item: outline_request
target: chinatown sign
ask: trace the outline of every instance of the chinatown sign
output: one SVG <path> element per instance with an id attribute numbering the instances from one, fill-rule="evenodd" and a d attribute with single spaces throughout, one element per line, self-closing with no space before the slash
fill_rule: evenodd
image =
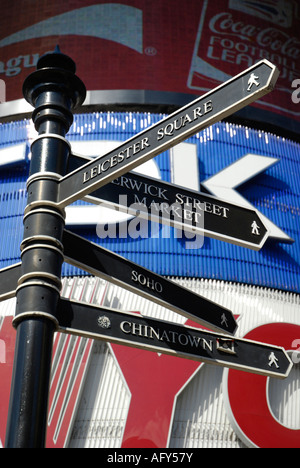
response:
<path id="1" fill-rule="evenodd" d="M 264 375 L 268 376 L 285 378 L 289 373 L 293 364 L 283 348 L 273 346 L 248 340 L 231 337 L 172 323 L 106 308 L 102 308 L 64 299 L 61 299 L 58 308 L 59 331 L 63 332 L 96 339 L 100 339 L 114 343 L 120 344 L 208 363 Z"/>

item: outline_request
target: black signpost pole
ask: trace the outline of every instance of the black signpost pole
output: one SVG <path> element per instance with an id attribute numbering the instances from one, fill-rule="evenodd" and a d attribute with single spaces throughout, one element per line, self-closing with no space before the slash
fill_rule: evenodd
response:
<path id="1" fill-rule="evenodd" d="M 76 68 L 74 62 L 57 49 L 53 53 L 44 55 L 37 64 L 37 70 L 24 81 L 23 92 L 26 100 L 35 107 L 32 118 L 39 135 L 32 145 L 32 155 L 29 178 L 27 183 L 28 199 L 24 217 L 24 235 L 21 247 L 22 266 L 16 294 L 17 298 L 16 313 L 13 324 L 17 330 L 15 356 L 6 437 L 6 448 L 40 448 L 45 447 L 47 420 L 49 383 L 50 379 L 53 335 L 58 323 L 56 316 L 57 305 L 60 296 L 61 268 L 63 261 L 63 250 L 62 239 L 65 217 L 64 210 L 58 209 L 55 203 L 57 197 L 58 179 L 65 174 L 70 148 L 65 136 L 73 121 L 72 111 L 83 102 L 86 93 L 84 84 L 75 74 Z"/>
<path id="2" fill-rule="evenodd" d="M 41 57 L 34 72 L 25 80 L 23 88 L 24 97 L 35 109 L 32 116 L 38 136 L 33 142 L 29 177 L 27 181 L 28 200 L 24 215 L 24 236 L 20 247 L 22 262 L 0 271 L 0 301 L 16 295 L 16 312 L 13 322 L 16 332 L 16 343 L 5 444 L 6 448 L 45 448 L 53 339 L 54 332 L 59 331 L 108 340 L 118 340 L 137 347 L 149 347 L 148 340 L 157 335 L 157 346 L 167 352 L 179 352 L 190 359 L 196 356 L 194 352 L 183 349 L 191 340 L 192 345 L 203 343 L 206 358 L 220 364 L 281 377 L 286 377 L 292 364 L 283 350 L 268 348 L 262 363 L 260 345 L 248 344 L 256 353 L 250 360 L 247 343 L 222 335 L 197 335 L 198 331 L 148 319 L 139 319 L 130 314 L 125 321 L 125 314 L 108 310 L 103 311 L 61 300 L 61 268 L 64 260 L 132 291 L 210 327 L 233 334 L 237 324 L 231 311 L 194 294 L 151 272 L 65 230 L 65 206 L 76 200 L 86 196 L 159 153 L 271 91 L 279 74 L 275 66 L 266 61 L 262 61 L 144 132 L 122 144 L 117 154 L 113 153 L 89 162 L 68 175 L 68 160 L 72 160 L 70 143 L 64 138 L 73 121 L 73 111 L 84 102 L 86 94 L 85 86 L 75 74 L 76 66 L 72 59 L 62 54 L 58 49 Z M 205 210 L 216 216 L 237 208 L 228 205 L 218 206 L 216 200 L 206 199 Z M 259 90 L 249 92 L 247 86 L 254 71 L 259 75 Z M 255 243 L 251 237 L 244 239 L 238 231 L 234 238 L 252 247 L 261 247 L 262 239 Z M 228 237 L 234 233 L 212 223 L 209 231 Z M 172 193 L 173 187 L 159 186 L 159 193 Z M 180 195 L 188 201 L 195 196 L 185 192 Z M 262 237 L 267 236 L 258 222 L 256 229 L 260 228 Z M 175 136 L 176 122 L 182 122 Z M 98 326 L 103 328 L 109 333 L 99 332 Z M 164 335 L 168 337 L 167 344 L 162 342 Z M 169 350 L 170 339 L 174 346 Z"/>

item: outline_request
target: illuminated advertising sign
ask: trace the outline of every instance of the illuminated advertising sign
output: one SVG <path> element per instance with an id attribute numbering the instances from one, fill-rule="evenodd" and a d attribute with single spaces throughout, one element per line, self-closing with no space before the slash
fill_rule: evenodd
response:
<path id="1" fill-rule="evenodd" d="M 77 65 L 77 71 L 89 91 L 86 104 L 140 103 L 147 104 L 182 104 L 192 100 L 197 95 L 201 95 L 264 58 L 268 59 L 280 69 L 280 75 L 276 89 L 273 93 L 251 106 L 252 113 L 248 109 L 246 114 L 265 122 L 286 124 L 286 118 L 294 120 L 288 127 L 296 129 L 300 121 L 300 110 L 298 105 L 298 92 L 300 44 L 298 27 L 299 21 L 299 5 L 293 0 L 275 0 L 253 1 L 221 0 L 217 3 L 206 0 L 192 0 L 187 3 L 177 0 L 166 0 L 154 3 L 143 0 L 104 1 L 51 2 L 51 8 L 47 2 L 29 3 L 25 1 L 5 0 L 1 6 L 0 31 L 0 77 L 6 84 L 6 101 L 22 98 L 21 90 L 24 79 L 35 68 L 38 58 L 59 44 L 62 51 L 72 57 Z"/>
<path id="2" fill-rule="evenodd" d="M 199 24 L 193 57 L 192 68 L 189 75 L 188 86 L 192 89 L 200 91 L 208 89 L 215 80 L 223 80 L 243 64 L 249 64 L 262 58 L 267 58 L 277 64 L 281 72 L 276 96 L 269 99 L 264 99 L 263 107 L 279 113 L 286 113 L 299 119 L 300 113 L 298 108 L 286 100 L 287 95 L 291 95 L 291 85 L 298 76 L 300 71 L 297 63 L 300 53 L 300 42 L 296 19 L 299 14 L 296 2 L 279 0 L 269 1 L 257 1 L 233 0 L 218 2 L 217 11 L 214 3 L 205 0 Z"/>
<path id="3" fill-rule="evenodd" d="M 260 251 L 254 251 L 216 239 L 187 232 L 105 207 L 105 202 L 98 206 L 80 200 L 66 208 L 68 229 L 161 275 L 187 277 L 203 277 L 252 284 L 291 291 L 299 292 L 299 231 L 299 145 L 283 138 L 231 124 L 218 123 L 157 156 L 138 168 L 144 175 L 195 191 L 201 191 L 218 199 L 217 205 L 207 204 L 207 218 L 214 210 L 214 218 L 218 219 L 224 202 L 242 206 L 257 211 L 268 231 L 268 239 Z M 4 268 L 20 261 L 19 247 L 21 242 L 23 215 L 26 204 L 26 184 L 31 141 L 36 137 L 32 124 L 25 120 L 1 125 L 0 174 L 1 179 L 0 192 L 1 207 L 0 230 L 3 240 L 0 245 L 0 267 Z M 76 115 L 73 125 L 68 135 L 74 153 L 90 156 L 98 156 L 118 147 L 120 143 L 149 126 L 160 121 L 161 115 L 146 113 L 94 113 Z M 64 264 L 64 276 L 83 274 L 74 266 Z M 138 188 L 138 181 L 128 176 L 122 182 L 128 188 Z M 166 194 L 153 183 L 150 188 L 151 194 Z M 256 232 L 257 228 L 251 219 L 248 230 Z M 148 190 L 150 185 L 146 182 L 142 191 Z M 141 192 L 139 201 L 147 195 Z M 114 186 L 118 188 L 120 181 L 116 180 Z"/>

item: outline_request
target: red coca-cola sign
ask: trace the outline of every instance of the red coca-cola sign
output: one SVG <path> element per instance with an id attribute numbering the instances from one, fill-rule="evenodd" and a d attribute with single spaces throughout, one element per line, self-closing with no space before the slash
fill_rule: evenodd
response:
<path id="1" fill-rule="evenodd" d="M 258 106 L 299 119 L 300 110 L 292 100 L 291 91 L 292 84 L 300 75 L 299 59 L 300 55 L 300 38 L 297 29 L 297 6 L 295 2 L 276 0 L 259 1 L 233 0 L 218 2 L 218 9 L 213 3 L 205 0 L 198 28 L 191 69 L 188 80 L 188 85 L 190 89 L 206 91 L 220 81 L 224 81 L 231 76 L 240 72 L 241 68 L 247 68 L 257 61 L 266 58 L 279 67 L 280 76 L 276 87 L 276 91 L 264 99 Z"/>
<path id="2" fill-rule="evenodd" d="M 299 4 L 293 0 L 222 0 L 215 2 L 204 0 L 192 0 L 185 2 L 178 0 L 164 0 L 157 2 L 142 0 L 101 0 L 51 1 L 29 2 L 25 0 L 4 0 L 1 5 L 0 30 L 0 79 L 4 80 L 6 87 L 6 101 L 22 98 L 22 84 L 26 76 L 33 71 L 40 56 L 46 52 L 52 51 L 58 43 L 62 51 L 72 57 L 77 64 L 77 73 L 84 81 L 88 90 L 144 90 L 150 92 L 167 92 L 170 100 L 178 93 L 200 95 L 244 70 L 264 57 L 279 67 L 280 75 L 275 90 L 252 106 L 300 121 L 300 107 L 297 98 L 293 99 L 300 76 Z M 134 92 L 130 98 L 134 101 Z"/>

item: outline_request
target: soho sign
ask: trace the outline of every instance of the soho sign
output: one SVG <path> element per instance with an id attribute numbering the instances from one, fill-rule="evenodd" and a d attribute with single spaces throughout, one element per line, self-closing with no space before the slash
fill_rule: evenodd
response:
<path id="1" fill-rule="evenodd" d="M 131 276 L 131 280 L 134 282 L 138 283 L 143 286 L 145 286 L 149 289 L 153 290 L 160 293 L 163 291 L 163 287 L 160 282 L 154 280 L 134 270 L 133 269 Z"/>

